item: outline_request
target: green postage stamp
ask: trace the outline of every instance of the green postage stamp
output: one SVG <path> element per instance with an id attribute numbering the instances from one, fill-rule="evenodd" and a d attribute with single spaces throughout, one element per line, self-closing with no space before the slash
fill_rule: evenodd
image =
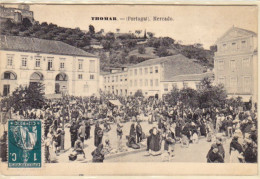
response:
<path id="1" fill-rule="evenodd" d="M 9 120 L 8 123 L 8 167 L 11 168 L 38 168 L 42 166 L 41 151 L 41 131 L 42 124 L 41 126 L 41 121 L 37 120 Z"/>

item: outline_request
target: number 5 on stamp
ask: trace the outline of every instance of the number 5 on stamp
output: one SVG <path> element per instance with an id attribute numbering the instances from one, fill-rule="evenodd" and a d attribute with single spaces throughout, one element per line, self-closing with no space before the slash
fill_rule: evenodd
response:
<path id="1" fill-rule="evenodd" d="M 37 168 L 41 167 L 41 121 L 37 120 L 12 120 L 8 121 L 8 167 L 13 168 Z"/>

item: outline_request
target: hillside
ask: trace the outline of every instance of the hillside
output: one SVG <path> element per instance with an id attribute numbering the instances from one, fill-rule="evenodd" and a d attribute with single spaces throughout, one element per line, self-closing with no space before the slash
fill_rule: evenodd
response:
<path id="1" fill-rule="evenodd" d="M 185 45 L 180 44 L 170 37 L 155 37 L 152 32 L 144 32 L 144 35 L 140 35 L 142 31 L 136 31 L 136 33 L 111 33 L 113 32 L 104 33 L 103 29 L 96 33 L 94 26 L 90 25 L 88 31 L 84 31 L 78 28 L 73 29 L 69 28 L 60 27 L 54 24 L 44 22 L 40 24 L 37 22 L 33 24 L 29 21 L 25 19 L 22 23 L 15 23 L 10 20 L 1 22 L 0 27 L 0 32 L 2 35 L 6 35 L 30 37 L 52 40 L 58 40 L 94 54 L 100 57 L 101 71 L 107 71 L 112 67 L 117 67 L 139 63 L 149 59 L 167 56 L 180 53 L 191 59 L 197 59 L 198 63 L 209 68 L 213 68 L 213 57 L 215 49 L 214 47 L 209 50 L 205 50 L 201 44 Z"/>

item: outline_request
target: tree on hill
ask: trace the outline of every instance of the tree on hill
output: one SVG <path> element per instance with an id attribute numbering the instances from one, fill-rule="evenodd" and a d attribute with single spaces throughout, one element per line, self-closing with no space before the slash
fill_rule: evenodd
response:
<path id="1" fill-rule="evenodd" d="M 147 34 L 149 38 L 153 38 L 154 37 L 154 33 L 150 32 L 147 32 Z"/>
<path id="2" fill-rule="evenodd" d="M 89 30 L 90 34 L 95 34 L 95 29 L 93 25 L 89 25 Z"/>
<path id="3" fill-rule="evenodd" d="M 139 48 L 138 46 L 138 52 L 141 54 L 145 54 L 146 50 L 144 46 L 140 46 Z"/>
<path id="4" fill-rule="evenodd" d="M 23 26 L 27 29 L 32 26 L 32 25 L 31 21 L 27 18 L 23 18 L 22 23 Z"/>
<path id="5" fill-rule="evenodd" d="M 157 49 L 156 50 L 156 55 L 160 56 L 158 57 L 163 57 L 172 55 L 173 54 L 169 52 L 167 48 L 168 47 L 162 46 Z"/>
<path id="6" fill-rule="evenodd" d="M 135 30 L 135 33 L 139 35 L 138 36 L 141 34 L 142 30 Z"/>

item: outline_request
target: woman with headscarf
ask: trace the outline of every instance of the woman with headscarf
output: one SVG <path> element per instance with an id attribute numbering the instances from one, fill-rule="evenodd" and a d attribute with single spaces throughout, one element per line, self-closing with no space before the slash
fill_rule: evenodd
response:
<path id="1" fill-rule="evenodd" d="M 230 163 L 240 163 L 242 161 L 243 151 L 242 145 L 238 142 L 238 138 L 240 138 L 236 135 L 234 135 L 232 140 L 230 144 Z"/>
<path id="2" fill-rule="evenodd" d="M 104 157 L 103 144 L 99 144 L 98 147 L 91 153 L 92 157 L 93 155 L 92 162 L 95 163 L 101 162 L 101 164 L 104 160 Z"/>
<path id="3" fill-rule="evenodd" d="M 149 144 L 149 154 L 156 155 L 160 155 L 161 153 L 161 136 L 159 132 L 155 126 L 152 131 L 152 132 Z"/>
<path id="4" fill-rule="evenodd" d="M 127 146 L 135 149 L 139 149 L 140 147 L 141 146 L 137 145 L 136 140 L 136 130 L 134 122 L 131 126 L 130 131 L 129 137 L 128 140 Z"/>
<path id="5" fill-rule="evenodd" d="M 224 163 L 224 160 L 220 153 L 219 154 L 218 148 L 216 144 L 212 144 L 211 148 L 208 153 L 206 157 L 207 159 L 207 163 Z"/>
<path id="6" fill-rule="evenodd" d="M 103 132 L 99 125 L 98 121 L 95 126 L 94 135 L 94 144 L 97 148 L 101 142 L 102 143 Z"/>

